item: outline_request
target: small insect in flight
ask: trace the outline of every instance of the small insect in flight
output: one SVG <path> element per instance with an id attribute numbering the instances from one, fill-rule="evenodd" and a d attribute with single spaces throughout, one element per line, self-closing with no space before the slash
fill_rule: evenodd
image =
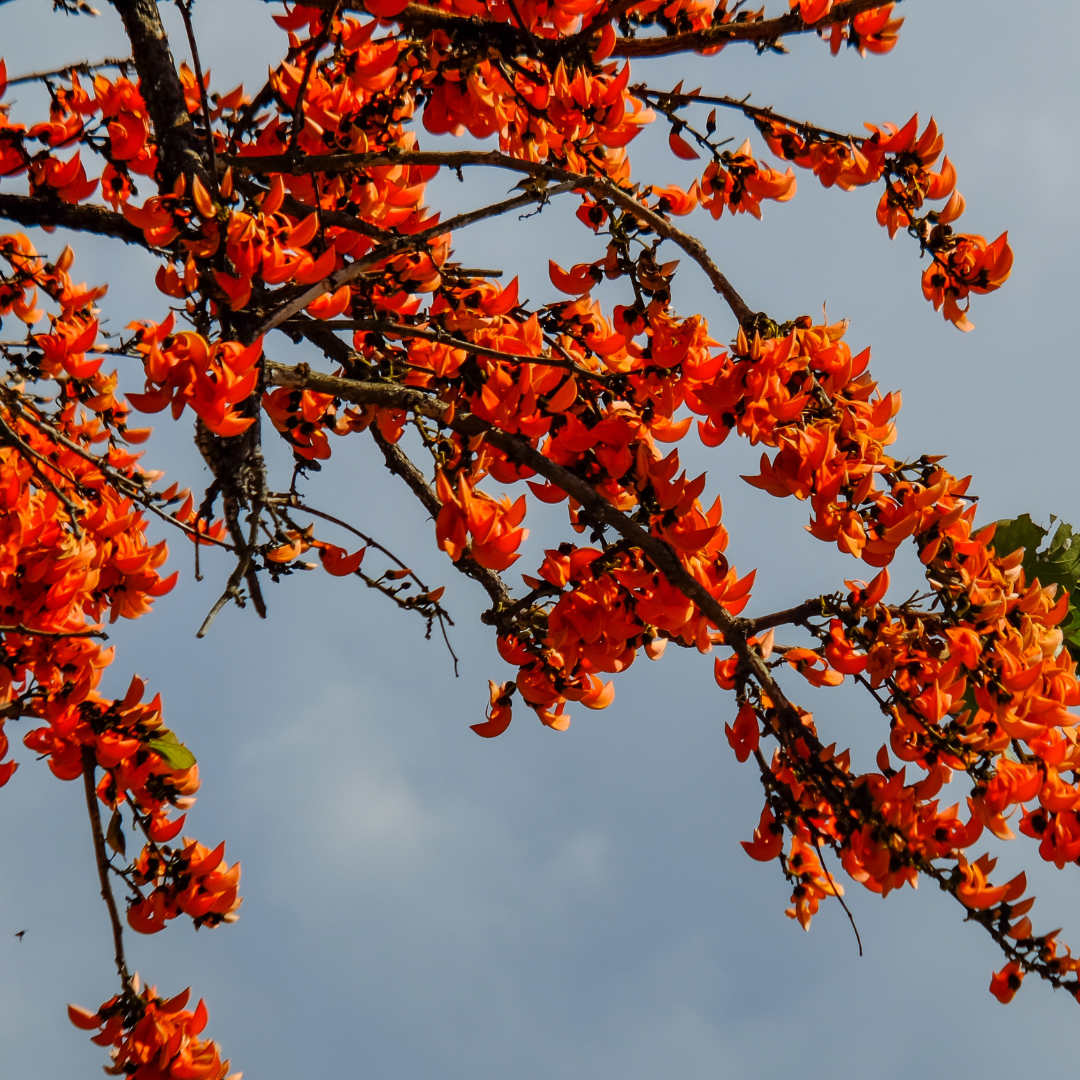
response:
<path id="1" fill-rule="evenodd" d="M 27 930 L 22 930 L 15 933 L 14 936 L 19 939 L 20 943 L 22 941 L 25 934 Z"/>

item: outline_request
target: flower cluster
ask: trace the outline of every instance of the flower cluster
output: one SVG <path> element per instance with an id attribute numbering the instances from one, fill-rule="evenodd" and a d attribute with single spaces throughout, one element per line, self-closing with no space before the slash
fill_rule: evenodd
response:
<path id="1" fill-rule="evenodd" d="M 233 922 L 239 917 L 235 914 L 242 900 L 236 891 L 240 876 L 240 863 L 228 867 L 224 862 L 224 841 L 211 851 L 197 841 L 185 839 L 183 848 L 175 851 L 156 842 L 146 845 L 135 862 L 132 877 L 136 886 L 154 885 L 150 894 L 130 906 L 126 918 L 134 930 L 147 934 L 163 930 L 167 921 L 183 913 L 192 918 L 196 927 Z"/>
<path id="2" fill-rule="evenodd" d="M 229 1060 L 221 1061 L 221 1047 L 211 1040 L 199 1038 L 208 1021 L 208 1010 L 201 999 L 193 1010 L 186 1009 L 190 996 L 190 988 L 166 1000 L 157 996 L 155 987 L 149 986 L 139 991 L 137 980 L 130 992 L 107 1001 L 94 1014 L 74 1005 L 68 1005 L 68 1017 L 77 1028 L 88 1031 L 100 1029 L 92 1039 L 96 1045 L 111 1047 L 112 1067 L 106 1070 L 111 1074 L 128 1076 L 135 1080 L 224 1080 L 229 1068 Z M 240 1073 L 234 1073 L 228 1080 L 240 1080 Z"/>
<path id="3" fill-rule="evenodd" d="M 24 742 L 63 780 L 85 778 L 103 887 L 116 875 L 128 886 L 127 925 L 149 935 L 184 914 L 199 928 L 236 920 L 240 866 L 182 833 L 199 769 L 137 677 L 116 701 L 98 690 L 112 655 L 94 640 L 108 619 L 140 617 L 172 584 L 159 574 L 167 549 L 146 539 L 146 513 L 155 512 L 202 545 L 229 547 L 238 560 L 223 597 L 264 610 L 259 582 L 316 566 L 299 560 L 313 548 L 330 575 L 357 578 L 429 621 L 444 617 L 438 599 L 403 563 L 374 578 L 361 568 L 373 538 L 321 511 L 309 512 L 363 539 L 355 552 L 316 537 L 301 488 L 349 435 L 365 431 L 433 518 L 437 547 L 488 591 L 499 653 L 513 673 L 490 684 L 480 737 L 507 732 L 518 695 L 548 728 L 565 730 L 571 704 L 602 710 L 640 652 L 657 661 L 669 643 L 717 656 L 713 677 L 738 703 L 725 732 L 736 758 L 762 776 L 766 802 L 746 853 L 779 864 L 792 889 L 789 915 L 807 928 L 823 900 L 843 895 L 826 859 L 880 896 L 927 876 L 953 895 L 1006 953 L 990 991 L 1006 1002 L 1029 972 L 1080 993 L 1080 968 L 1054 934 L 1034 935 L 1024 875 L 998 883 L 992 858 L 970 852 L 984 832 L 1012 839 L 1009 819 L 1059 869 L 1080 859 L 1079 685 L 1062 630 L 1071 601 L 1024 569 L 1024 553 L 995 548 L 993 526 L 977 528 L 968 484 L 928 457 L 905 463 L 890 455 L 900 394 L 880 392 L 842 324 L 753 314 L 698 244 L 672 222 L 702 206 L 715 221 L 795 196 L 794 167 L 771 168 L 707 120 L 703 135 L 680 110 L 713 102 L 755 122 L 774 155 L 843 190 L 882 184 L 876 219 L 891 235 L 908 231 L 928 258 L 922 292 L 949 321 L 966 331 L 969 296 L 999 289 L 1012 268 L 1008 241 L 952 232 L 965 207 L 936 123 L 872 127 L 859 139 L 795 122 L 744 101 L 634 83 L 628 58 L 672 45 L 715 53 L 737 35 L 771 48 L 790 27 L 863 52 L 888 53 L 901 26 L 891 3 L 857 12 L 829 0 L 789 0 L 790 13 L 761 28 L 765 13 L 697 0 L 487 2 L 364 0 L 365 16 L 296 3 L 274 18 L 289 44 L 262 91 L 220 93 L 182 64 L 164 110 L 160 87 L 128 79 L 49 75 L 49 119 L 22 126 L 0 105 L 0 176 L 20 179 L 38 216 L 122 237 L 159 260 L 154 282 L 172 311 L 112 338 L 96 306 L 106 290 L 72 283 L 70 248 L 50 262 L 21 233 L 0 237 L 0 314 L 26 325 L 26 344 L 0 343 L 13 372 L 0 386 L 0 720 L 34 718 Z M 871 567 L 870 580 L 758 621 L 741 618 L 756 577 L 731 566 L 721 501 L 672 445 L 694 435 L 712 451 L 735 434 L 763 450 L 752 487 L 808 503 L 810 534 Z M 146 1080 L 221 1080 L 229 1065 L 202 1034 L 207 1010 L 140 990 L 117 953 L 123 991 L 94 1014 L 72 1009 L 72 1020 L 113 1050 L 112 1072 Z M 451 232 L 498 214 L 542 209 L 569 195 L 592 251 L 567 269 L 550 259 L 551 302 L 532 305 L 513 280 L 454 261 Z M 820 688 L 858 682 L 890 719 L 873 771 L 823 740 L 813 715 L 786 700 L 781 678 Z M 126 425 L 131 410 L 197 417 L 197 442 L 214 480 L 200 505 L 189 491 L 155 492 L 130 447 L 148 435 Z M 507 199 L 445 220 L 425 204 L 437 173 L 500 167 L 519 181 Z M 714 339 L 704 318 L 675 311 L 676 247 L 707 274 L 740 323 L 730 346 Z M 685 162 L 710 157 L 688 187 L 632 177 L 628 146 L 658 114 L 670 122 L 669 150 Z M 565 503 L 570 539 L 550 545 L 517 599 L 504 575 L 522 556 L 528 512 Z M 925 568 L 933 604 L 889 603 L 889 567 L 908 540 Z M 293 460 L 288 491 L 274 491 L 259 437 L 273 427 Z M 273 361 L 274 331 L 328 359 L 332 373 Z M 143 391 L 118 400 L 119 375 L 101 372 L 108 354 L 135 361 Z M 465 132 L 488 147 L 442 154 L 419 139 Z M 973 783 L 965 808 L 945 804 L 944 788 L 963 774 Z M 807 628 L 802 644 L 777 646 L 775 632 L 785 623 Z M 124 817 L 145 840 L 128 862 Z M 405 456 L 411 444 L 431 459 L 426 470 Z M 103 836 L 99 805 L 114 812 Z M 17 766 L 0 762 L 0 787 Z"/>
<path id="4" fill-rule="evenodd" d="M 254 418 L 242 415 L 235 407 L 253 395 L 260 374 L 256 365 L 262 353 L 261 339 L 246 347 L 235 341 L 209 342 L 199 333 L 184 331 L 174 334 L 175 317 L 171 315 L 162 324 L 136 323 L 136 347 L 142 355 L 147 379 L 147 392 L 140 394 L 129 394 L 128 399 L 139 411 L 150 413 L 170 408 L 176 419 L 189 406 L 212 432 L 223 436 L 238 436 L 254 423 Z"/>
<path id="5" fill-rule="evenodd" d="M 932 171 L 945 146 L 933 118 L 919 134 L 917 114 L 902 127 L 866 125 L 871 136 L 851 141 L 809 127 L 803 128 L 762 116 L 756 120 L 771 150 L 778 156 L 812 171 L 826 188 L 835 185 L 848 190 L 885 180 L 885 188 L 877 209 L 877 220 L 893 237 L 900 228 L 910 231 L 933 260 L 923 275 L 923 293 L 959 330 L 973 329 L 959 303 L 972 292 L 987 293 L 998 289 L 1010 275 L 1013 256 L 1004 233 L 990 245 L 980 236 L 953 233 L 951 226 L 964 212 L 966 202 L 956 189 L 956 172 L 946 156 L 939 173 Z M 925 203 L 948 199 L 942 208 L 919 215 Z"/>
<path id="6" fill-rule="evenodd" d="M 818 378 L 815 393 L 802 396 L 801 410 L 770 430 L 735 425 L 743 434 L 784 448 L 751 482 L 775 495 L 809 499 L 815 512 L 810 531 L 877 568 L 892 560 L 901 541 L 913 539 L 937 602 L 935 611 L 887 604 L 888 573 L 884 569 L 868 584 L 852 580 L 846 596 L 822 599 L 818 648 L 789 648 L 783 658 L 813 686 L 835 686 L 849 676 L 865 683 L 891 715 L 890 742 L 879 751 L 877 772 L 854 774 L 847 754 L 821 744 L 813 718 L 803 712 L 797 728 L 786 727 L 776 703 L 764 690 L 745 702 L 727 736 L 741 762 L 757 751 L 763 733 L 780 741 L 765 775 L 769 801 L 747 853 L 761 860 L 780 859 L 795 887 L 793 912 L 805 926 L 827 888 L 807 865 L 805 844 L 834 846 L 848 876 L 881 895 L 931 873 L 972 912 L 986 913 L 1014 960 L 991 988 L 1003 1001 L 1012 996 L 1024 971 L 1034 970 L 1080 992 L 1079 963 L 1051 936 L 1032 934 L 1024 876 L 1000 885 L 990 880 L 995 864 L 987 855 L 971 862 L 965 853 L 987 829 L 1002 840 L 1015 838 L 1005 818 L 1020 807 L 1020 832 L 1038 841 L 1040 857 L 1060 868 L 1080 857 L 1080 788 L 1065 777 L 1080 765 L 1073 713 L 1080 700 L 1075 661 L 1062 646 L 1061 624 L 1069 613 L 1068 595 L 1024 577 L 1023 550 L 996 552 L 994 524 L 975 530 L 975 505 L 965 499 L 968 481 L 958 481 L 932 459 L 902 466 L 882 452 L 891 438 L 892 406 L 868 426 L 858 421 L 866 400 L 853 399 L 852 386 L 871 386 L 862 375 L 866 363 L 836 352 L 848 382 Z M 810 329 L 755 344 L 754 371 L 767 380 L 776 363 L 818 335 Z M 941 808 L 937 795 L 959 770 L 975 781 L 965 823 L 955 807 Z M 747 686 L 748 671 L 734 658 L 717 661 L 717 681 L 729 690 Z M 783 854 L 782 828 L 790 829 L 804 870 Z M 751 643 L 767 660 L 771 638 Z M 906 780 L 908 765 L 921 770 L 922 779 Z M 946 875 L 937 864 L 951 860 L 956 870 Z"/>

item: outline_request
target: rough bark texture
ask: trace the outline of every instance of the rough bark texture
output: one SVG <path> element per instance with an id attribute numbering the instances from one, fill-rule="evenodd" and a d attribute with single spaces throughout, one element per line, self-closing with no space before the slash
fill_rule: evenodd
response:
<path id="1" fill-rule="evenodd" d="M 0 193 L 0 217 L 31 227 L 60 227 L 114 237 L 128 243 L 148 247 L 142 230 L 129 223 L 123 216 L 93 205 L 74 205 L 56 200 L 4 193 Z"/>
<path id="2" fill-rule="evenodd" d="M 132 48 L 133 57 L 159 148 L 159 177 L 165 188 L 170 188 L 178 175 L 195 173 L 205 183 L 208 178 L 204 145 L 192 123 L 156 0 L 110 0 L 121 17 Z"/>

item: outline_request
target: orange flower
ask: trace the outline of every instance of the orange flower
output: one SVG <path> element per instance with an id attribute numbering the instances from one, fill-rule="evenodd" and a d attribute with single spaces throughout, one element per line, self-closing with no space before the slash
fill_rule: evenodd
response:
<path id="1" fill-rule="evenodd" d="M 509 567 L 520 556 L 516 550 L 529 531 L 518 527 L 526 512 L 526 503 L 523 495 L 513 505 L 508 498 L 498 500 L 483 492 L 475 491 L 467 476 L 460 476 L 456 493 L 444 473 L 437 473 L 437 492 L 443 504 L 436 521 L 436 533 L 439 547 L 448 553 L 455 562 L 467 554 L 481 566 L 500 571 Z"/>
<path id="2" fill-rule="evenodd" d="M 767 804 L 762 813 L 758 825 L 754 832 L 752 841 L 740 841 L 741 846 L 754 859 L 758 861 L 770 861 L 778 857 L 783 849 L 783 828 L 776 821 L 770 808 Z"/>
<path id="3" fill-rule="evenodd" d="M 1003 1004 L 1008 1004 L 1013 998 L 1020 987 L 1025 974 L 1018 961 L 1012 961 L 1000 971 L 993 975 L 989 989 L 991 993 Z"/>
<path id="4" fill-rule="evenodd" d="M 923 295 L 933 303 L 935 310 L 942 310 L 946 319 L 954 323 L 959 329 L 967 331 L 974 328 L 966 316 L 968 305 L 961 309 L 958 301 L 965 299 L 970 292 L 985 293 L 995 291 L 1007 280 L 1011 272 L 1013 254 L 1007 240 L 1006 232 L 989 245 L 982 236 L 959 234 L 951 246 L 935 254 L 934 262 L 927 268 L 922 277 Z"/>
<path id="5" fill-rule="evenodd" d="M 230 1061 L 221 1061 L 221 1048 L 216 1042 L 198 1038 L 208 1022 L 208 1010 L 201 999 L 193 1011 L 185 1010 L 191 992 L 187 989 L 169 1000 L 158 999 L 155 987 L 148 987 L 133 998 L 114 998 L 103 1004 L 94 1015 L 76 1006 L 68 1005 L 69 1019 L 82 1030 L 102 1029 L 92 1040 L 99 1046 L 111 1046 L 112 1066 L 107 1072 L 129 1076 L 134 1080 L 225 1080 Z M 240 1074 L 235 1074 L 227 1080 L 239 1080 Z"/>
<path id="6" fill-rule="evenodd" d="M 725 733 L 731 746 L 735 752 L 737 760 L 741 763 L 746 761 L 752 753 L 758 748 L 760 735 L 756 713 L 753 707 L 748 703 L 744 703 L 739 710 L 734 726 L 725 724 Z"/>

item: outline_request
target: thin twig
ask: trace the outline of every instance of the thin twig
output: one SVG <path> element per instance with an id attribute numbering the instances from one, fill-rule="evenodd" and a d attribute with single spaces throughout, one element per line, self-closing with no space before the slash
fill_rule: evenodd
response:
<path id="1" fill-rule="evenodd" d="M 315 66 L 318 54 L 328 41 L 332 29 L 332 25 L 340 7 L 340 0 L 325 15 L 325 25 L 311 45 L 310 54 L 297 93 L 287 152 L 290 156 L 295 152 L 300 133 L 304 122 L 304 101 L 311 75 Z"/>
<path id="2" fill-rule="evenodd" d="M 847 916 L 856 938 L 860 958 L 864 955 L 860 934 L 857 925 L 851 912 L 843 898 L 840 888 L 836 884 L 825 862 L 824 855 L 824 850 L 827 845 L 819 832 L 818 834 L 819 842 L 817 846 L 822 868 L 833 890 L 834 897 L 839 903 Z"/>
<path id="3" fill-rule="evenodd" d="M 98 630 L 89 629 L 77 631 L 52 631 L 32 629 L 22 624 L 15 625 L 0 625 L 0 632 L 7 633 L 13 633 L 30 636 L 37 636 L 55 639 L 80 638 L 84 637 L 108 640 L 108 634 Z"/>
<path id="4" fill-rule="evenodd" d="M 92 747 L 83 746 L 82 754 L 84 789 L 88 813 L 92 830 L 94 847 L 102 898 L 105 902 L 111 923 L 117 970 L 125 992 L 131 989 L 131 980 L 126 962 L 123 943 L 123 929 L 109 877 L 111 865 L 106 850 L 95 783 L 96 757 Z"/>
<path id="5" fill-rule="evenodd" d="M 209 161 L 209 174 L 213 187 L 212 195 L 217 195 L 217 162 L 214 141 L 210 107 L 202 70 L 196 39 L 190 15 L 190 0 L 176 0 L 176 4 L 180 11 L 183 20 L 188 41 L 192 56 L 193 65 L 199 91 L 205 129 L 205 137 Z"/>
<path id="6" fill-rule="evenodd" d="M 82 539 L 82 531 L 78 519 L 79 511 L 71 500 L 42 470 L 38 463 L 56 472 L 73 484 L 78 482 L 67 476 L 57 466 L 35 450 L 18 435 L 4 420 L 0 417 L 0 432 L 7 436 L 12 445 L 31 458 L 27 463 L 38 478 L 63 504 L 67 510 L 74 536 L 78 539 Z"/>
<path id="7" fill-rule="evenodd" d="M 81 74 L 90 74 L 98 70 L 109 68 L 124 69 L 135 64 L 131 56 L 123 59 L 108 59 L 95 63 L 85 61 L 71 64 L 55 70 L 31 73 L 7 79 L 7 86 L 11 86 L 68 75 L 72 72 L 77 72 Z"/>
<path id="8" fill-rule="evenodd" d="M 476 355 L 513 363 L 553 367 L 570 371 L 581 378 L 604 382 L 612 377 L 605 373 L 592 372 L 568 359 L 557 359 L 544 355 L 530 356 L 507 352 L 471 342 L 454 336 L 438 328 L 430 329 L 391 322 L 386 320 L 332 320 L 323 322 L 321 326 L 331 330 L 368 330 L 392 336 L 420 339 L 458 349 Z"/>
<path id="9" fill-rule="evenodd" d="M 748 325 L 756 316 L 710 256 L 701 242 L 673 225 L 666 216 L 642 203 L 637 195 L 621 187 L 605 176 L 577 173 L 550 164 L 525 161 L 497 151 L 407 151 L 391 153 L 355 153 L 321 156 L 299 160 L 283 155 L 228 159 L 232 167 L 255 173 L 332 173 L 379 165 L 430 164 L 456 168 L 475 166 L 500 168 L 556 183 L 557 187 L 531 193 L 528 202 L 545 201 L 547 197 L 564 191 L 581 189 L 608 199 L 662 237 L 671 240 L 696 262 L 731 309 L 740 325 Z M 338 282 L 335 288 L 364 269 L 396 253 L 400 249 L 388 244 L 387 249 L 377 250 L 357 261 L 304 295 L 304 303 L 295 300 L 286 306 L 287 315 L 274 317 L 276 325 L 329 289 L 331 279 Z M 434 230 L 425 230 L 409 238 L 411 248 L 432 235 L 441 235 L 514 208 L 513 200 L 443 222 Z"/>
<path id="10" fill-rule="evenodd" d="M 225 589 L 208 614 L 197 632 L 196 637 L 203 638 L 224 606 L 233 598 L 239 606 L 244 606 L 241 592 L 239 587 L 241 580 L 247 580 L 252 600 L 260 616 L 265 618 L 265 605 L 261 603 L 261 597 L 256 601 L 256 591 L 252 589 L 248 571 L 252 564 L 252 554 L 257 537 L 258 517 L 257 509 L 252 509 L 254 519 L 251 524 L 250 535 L 246 542 L 236 523 L 229 523 L 234 539 L 234 549 L 237 553 L 237 563 L 227 581 Z"/>

